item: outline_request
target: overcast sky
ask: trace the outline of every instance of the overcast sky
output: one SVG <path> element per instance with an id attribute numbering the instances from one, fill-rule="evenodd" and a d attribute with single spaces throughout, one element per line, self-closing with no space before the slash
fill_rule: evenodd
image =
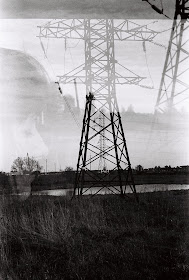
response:
<path id="1" fill-rule="evenodd" d="M 159 14 L 152 9 L 147 2 L 140 0 L 52 0 L 7 0 L 1 0 L 1 18 L 83 18 L 87 17 L 96 18 L 103 18 L 107 17 L 110 18 L 145 19 L 161 19 L 164 17 Z M 175 6 L 175 0 L 155 0 L 151 0 L 151 3 L 155 5 L 160 9 L 162 8 L 161 3 L 163 3 L 164 13 L 170 17 L 173 18 Z"/>

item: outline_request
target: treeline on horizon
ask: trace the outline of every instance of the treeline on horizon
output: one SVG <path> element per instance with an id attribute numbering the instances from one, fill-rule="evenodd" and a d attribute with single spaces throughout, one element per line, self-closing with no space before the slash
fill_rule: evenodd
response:
<path id="1" fill-rule="evenodd" d="M 139 164 L 135 168 L 131 168 L 134 173 L 158 173 L 175 172 L 173 173 L 180 172 L 189 172 L 189 165 L 185 165 L 181 166 L 171 167 L 171 165 L 166 165 L 163 167 L 157 166 L 148 168 L 144 168 L 143 166 Z M 76 170 L 72 167 L 66 167 L 65 170 L 53 171 L 49 171 L 45 172 L 35 171 L 31 173 L 35 174 L 37 173 L 41 174 L 58 173 L 70 173 L 74 172 L 75 174 Z M 6 175 L 13 174 L 14 176 L 14 173 L 17 175 L 16 172 L 7 172 L 0 171 L 0 174 L 4 174 Z M 104 172 L 109 172 L 109 170 L 92 170 L 94 171 L 103 173 Z"/>

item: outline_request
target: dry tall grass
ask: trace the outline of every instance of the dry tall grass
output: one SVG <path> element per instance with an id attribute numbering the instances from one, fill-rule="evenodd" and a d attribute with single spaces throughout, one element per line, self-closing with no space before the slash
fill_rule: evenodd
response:
<path id="1" fill-rule="evenodd" d="M 173 192 L 141 194 L 139 206 L 133 199 L 131 194 L 131 199 L 122 199 L 117 196 L 99 196 L 92 199 L 85 197 L 71 201 L 64 197 L 57 198 L 49 197 L 31 197 L 27 200 L 19 202 L 5 197 L 1 199 L 0 208 L 1 269 L 4 279 L 34 280 L 79 279 L 146 279 L 187 279 L 189 269 L 187 265 L 189 249 L 189 241 L 187 240 L 189 208 L 188 201 L 189 192 Z"/>

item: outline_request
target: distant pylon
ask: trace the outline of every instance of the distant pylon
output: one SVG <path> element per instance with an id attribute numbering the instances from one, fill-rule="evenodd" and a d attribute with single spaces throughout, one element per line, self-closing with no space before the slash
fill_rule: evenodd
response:
<path id="1" fill-rule="evenodd" d="M 106 142 L 106 137 L 105 130 L 103 129 L 105 126 L 105 112 L 102 110 L 100 110 L 99 115 L 99 130 L 101 131 L 99 137 L 99 146 L 100 150 L 99 155 L 99 163 L 98 170 L 102 172 L 105 171 L 107 171 L 106 156 L 106 155 L 105 151 L 107 147 Z"/>
<path id="2" fill-rule="evenodd" d="M 189 98 L 189 85 L 188 81 L 189 71 L 189 26 L 189 0 L 176 0 L 176 8 L 172 28 L 168 47 L 164 66 L 158 95 L 155 108 L 155 113 L 173 112 L 176 107 L 176 105 L 184 100 Z"/>

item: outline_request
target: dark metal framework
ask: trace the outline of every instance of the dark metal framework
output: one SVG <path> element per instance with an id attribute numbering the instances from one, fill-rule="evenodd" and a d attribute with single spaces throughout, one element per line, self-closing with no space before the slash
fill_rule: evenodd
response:
<path id="1" fill-rule="evenodd" d="M 62 76 L 59 76 L 59 82 L 64 84 L 69 83 L 73 83 L 76 78 L 78 83 L 84 83 L 86 86 L 86 104 L 83 121 L 76 175 L 74 194 L 82 195 L 86 193 L 98 194 L 103 188 L 113 193 L 119 193 L 123 195 L 127 192 L 126 187 L 129 186 L 129 191 L 136 194 L 131 165 L 116 97 L 116 84 L 133 84 L 137 85 L 143 78 L 137 75 L 120 64 L 115 59 L 114 40 L 125 41 L 152 41 L 158 33 L 150 29 L 145 25 L 141 26 L 130 21 L 126 20 L 118 21 L 115 27 L 113 19 L 87 19 L 81 20 L 77 19 L 75 20 L 62 20 L 50 22 L 40 28 L 40 33 L 39 37 L 52 38 L 67 38 L 84 39 L 85 47 L 85 63 L 79 66 L 70 72 Z M 109 172 L 105 173 L 98 172 L 99 161 L 106 157 L 106 161 L 109 165 Z M 103 148 L 98 144 L 99 138 L 103 138 L 106 143 Z M 124 76 L 114 69 L 119 66 L 126 73 Z M 104 123 L 99 122 L 99 114 L 103 115 Z"/>
<path id="2" fill-rule="evenodd" d="M 116 96 L 110 99 L 107 95 L 104 99 L 99 99 L 90 93 L 86 97 L 86 104 L 83 121 L 83 127 L 81 137 L 79 155 L 78 159 L 74 193 L 75 195 L 90 194 L 98 194 L 103 188 L 113 193 L 119 193 L 123 196 L 126 192 L 126 187 L 129 186 L 131 191 L 136 194 L 136 191 L 133 177 L 131 165 L 128 152 L 120 115 L 117 104 Z M 91 171 L 91 164 L 97 167 L 100 158 L 100 157 L 106 156 L 106 160 L 112 168 L 107 172 L 99 172 L 96 167 Z M 107 109 L 106 113 L 102 113 L 106 121 L 106 125 L 97 127 L 99 123 L 95 122 L 98 117 L 99 111 L 96 105 L 98 103 Z M 96 142 L 97 137 L 106 131 L 104 136 L 108 144 L 105 149 L 102 150 Z"/>
<path id="3" fill-rule="evenodd" d="M 188 78 L 189 72 L 189 0 L 176 0 L 176 8 L 172 28 L 168 48 L 161 80 L 160 87 L 156 103 L 155 109 L 156 113 L 161 112 L 172 112 L 177 104 L 189 98 L 188 90 L 189 90 Z"/>
<path id="4" fill-rule="evenodd" d="M 99 139 L 99 146 L 100 150 L 99 155 L 99 163 L 98 170 L 102 172 L 103 172 L 107 171 L 106 156 L 104 153 L 105 149 L 107 148 L 106 141 L 106 134 L 105 130 L 102 130 L 105 126 L 106 123 L 105 118 L 105 112 L 102 110 L 100 110 L 99 115 L 99 126 L 101 129 L 102 131 L 100 132 Z"/>

